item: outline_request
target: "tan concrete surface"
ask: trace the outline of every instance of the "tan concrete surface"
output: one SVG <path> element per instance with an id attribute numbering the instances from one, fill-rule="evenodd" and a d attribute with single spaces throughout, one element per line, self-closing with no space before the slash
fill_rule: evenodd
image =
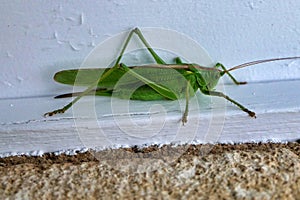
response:
<path id="1" fill-rule="evenodd" d="M 164 146 L 160 148 L 154 146 L 143 149 L 133 148 L 83 153 L 72 156 L 47 154 L 41 157 L 14 157 L 0 158 L 0 199 L 137 199 L 251 199 L 300 199 L 300 143 L 289 143 L 287 144 L 250 144 L 228 145 L 188 145 L 177 147 Z"/>

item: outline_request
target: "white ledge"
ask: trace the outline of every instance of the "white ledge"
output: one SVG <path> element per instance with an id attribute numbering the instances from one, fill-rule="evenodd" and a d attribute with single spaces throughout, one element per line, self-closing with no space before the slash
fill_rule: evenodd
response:
<path id="1" fill-rule="evenodd" d="M 147 102 L 139 101 L 130 101 L 130 112 L 125 112 L 121 110 L 128 101 L 116 99 L 112 103 L 110 98 L 104 97 L 95 97 L 96 107 L 94 112 L 90 112 L 88 108 L 89 104 L 93 103 L 94 97 L 86 97 L 76 106 L 76 110 L 71 110 L 62 115 L 44 118 L 43 113 L 56 109 L 67 103 L 71 99 L 61 99 L 57 100 L 50 97 L 11 99 L 0 99 L 0 105 L 2 113 L 0 121 L 0 156 L 6 156 L 20 154 L 38 155 L 47 152 L 63 152 L 93 148 L 103 149 L 109 147 L 113 148 L 137 145 L 194 143 L 232 143 L 255 142 L 283 142 L 296 140 L 300 138 L 300 80 L 288 81 L 262 83 L 254 83 L 240 86 L 232 85 L 226 85 L 224 91 L 228 95 L 256 113 L 256 119 L 250 117 L 235 106 L 216 97 L 211 98 L 198 93 L 197 97 L 200 109 L 196 109 L 198 105 L 191 103 L 188 123 L 183 127 L 180 121 L 182 113 L 178 102 L 164 101 Z M 184 100 L 182 100 L 180 105 L 184 108 Z M 149 109 L 154 104 L 161 104 L 161 106 L 155 106 Z M 73 115 L 74 111 L 80 114 Z M 80 105 L 86 105 L 83 109 Z"/>

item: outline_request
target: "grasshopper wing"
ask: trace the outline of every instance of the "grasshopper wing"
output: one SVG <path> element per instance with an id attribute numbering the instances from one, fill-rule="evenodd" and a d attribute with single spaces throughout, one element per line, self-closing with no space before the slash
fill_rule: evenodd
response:
<path id="1" fill-rule="evenodd" d="M 89 69 L 77 69 L 65 70 L 57 72 L 54 76 L 54 80 L 57 82 L 64 84 L 71 85 L 84 86 L 88 86 L 94 83 L 99 79 L 99 77 L 108 69 L 96 68 L 94 68 Z"/>
<path id="2" fill-rule="evenodd" d="M 126 72 L 123 70 L 117 67 L 113 68 L 97 68 L 77 69 L 65 70 L 57 72 L 54 76 L 54 80 L 57 82 L 64 84 L 76 86 L 89 86 L 93 84 L 98 81 L 98 87 L 100 88 L 113 89 L 116 84 Z M 135 79 L 134 80 L 130 79 L 128 83 L 138 82 L 137 81 L 139 80 Z M 110 73 L 106 73 L 109 71 L 110 69 Z"/>

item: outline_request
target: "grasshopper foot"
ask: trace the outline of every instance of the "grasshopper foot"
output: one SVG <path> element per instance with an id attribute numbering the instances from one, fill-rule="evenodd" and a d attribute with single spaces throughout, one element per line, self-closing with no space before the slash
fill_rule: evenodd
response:
<path id="1" fill-rule="evenodd" d="M 247 109 L 243 111 L 247 112 L 250 117 L 256 118 L 256 116 L 255 112 L 250 111 L 250 110 Z"/>
<path id="2" fill-rule="evenodd" d="M 184 114 L 181 120 L 183 127 L 185 124 L 186 122 L 187 124 L 187 116 L 185 115 Z"/>
<path id="3" fill-rule="evenodd" d="M 55 111 L 45 113 L 44 116 L 45 117 L 52 116 L 56 114 L 63 113 L 65 112 L 65 109 L 59 109 L 57 110 L 53 110 Z"/>
<path id="4" fill-rule="evenodd" d="M 237 85 L 243 85 L 247 84 L 247 82 L 236 82 Z"/>

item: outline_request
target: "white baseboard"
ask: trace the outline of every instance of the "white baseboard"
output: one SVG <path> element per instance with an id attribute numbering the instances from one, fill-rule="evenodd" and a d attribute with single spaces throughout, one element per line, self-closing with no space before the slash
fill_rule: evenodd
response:
<path id="1" fill-rule="evenodd" d="M 111 98 L 101 97 L 86 97 L 77 105 L 75 110 L 71 109 L 64 114 L 46 118 L 43 117 L 43 113 L 56 109 L 67 103 L 71 99 L 55 99 L 48 97 L 9 99 L 0 99 L 0 107 L 2 112 L 0 120 L 0 156 L 6 156 L 20 154 L 38 155 L 47 152 L 67 152 L 71 153 L 76 150 L 83 150 L 89 148 L 96 148 L 101 149 L 109 147 L 115 148 L 123 146 L 180 143 L 232 143 L 255 142 L 283 142 L 296 140 L 300 138 L 300 80 L 263 83 L 254 83 L 240 86 L 232 85 L 226 85 L 224 89 L 225 93 L 251 110 L 256 112 L 256 119 L 250 117 L 231 103 L 225 103 L 219 98 L 215 97 L 211 98 L 198 93 L 199 110 L 195 109 L 198 105 L 191 103 L 189 116 L 187 124 L 183 127 L 180 121 L 182 114 L 180 107 L 176 102 L 164 101 L 155 102 L 135 101 L 130 101 L 130 112 L 119 111 L 128 101 L 118 100 L 111 103 Z M 152 104 L 161 104 L 166 110 L 165 115 L 160 106 L 149 110 Z M 184 108 L 184 99 L 181 104 Z M 93 110 L 88 109 L 89 104 Z M 81 104 L 87 106 L 82 108 Z M 94 99 L 96 104 L 94 108 Z"/>

